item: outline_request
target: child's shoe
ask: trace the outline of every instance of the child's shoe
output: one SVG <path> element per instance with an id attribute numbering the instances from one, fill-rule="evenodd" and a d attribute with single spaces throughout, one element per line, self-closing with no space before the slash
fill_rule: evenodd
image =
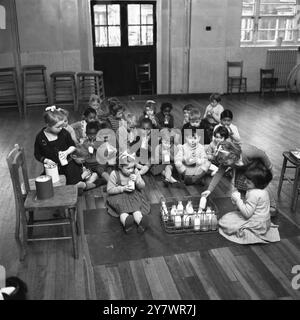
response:
<path id="1" fill-rule="evenodd" d="M 124 230 L 126 233 L 130 233 L 132 231 L 134 224 L 134 219 L 132 215 L 128 215 L 128 216 L 125 221 Z"/>
<path id="2" fill-rule="evenodd" d="M 148 217 L 143 215 L 143 216 L 139 224 L 137 229 L 138 233 L 143 233 L 147 228 L 149 224 Z"/>

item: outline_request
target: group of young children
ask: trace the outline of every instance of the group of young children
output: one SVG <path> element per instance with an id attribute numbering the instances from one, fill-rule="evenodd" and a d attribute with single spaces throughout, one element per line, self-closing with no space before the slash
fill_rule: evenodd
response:
<path id="1" fill-rule="evenodd" d="M 233 241 L 241 243 L 278 241 L 279 235 L 274 231 L 270 237 L 266 235 L 269 230 L 278 230 L 270 223 L 270 202 L 268 193 L 265 189 L 272 178 L 271 166 L 266 155 L 260 150 L 252 146 L 248 149 L 243 147 L 237 127 L 232 123 L 233 113 L 221 105 L 221 94 L 214 93 L 210 97 L 210 101 L 202 118 L 200 109 L 190 104 L 183 107 L 183 122 L 181 128 L 174 128 L 173 105 L 168 102 L 162 103 L 158 113 L 156 101 L 147 100 L 142 114 L 138 117 L 133 113 L 127 112 L 125 106 L 116 98 L 111 98 L 100 101 L 98 96 L 92 95 L 88 107 L 84 110 L 81 121 L 69 124 L 67 110 L 53 106 L 46 108 L 44 115 L 46 126 L 36 135 L 34 157 L 46 166 L 58 166 L 59 173 L 66 176 L 67 184 L 76 184 L 79 189 L 86 190 L 105 184 L 107 191 L 107 208 L 109 213 L 119 217 L 126 233 L 131 231 L 136 223 L 141 234 L 147 228 L 150 205 L 144 190 L 145 184 L 143 177 L 146 173 L 161 176 L 165 185 L 190 184 L 203 184 L 204 175 L 214 176 L 208 188 L 201 196 L 208 197 L 223 175 L 230 175 L 237 185 L 232 195 L 232 199 L 239 209 L 230 216 L 226 215 L 220 219 L 220 233 Z M 264 228 L 255 226 L 254 237 L 246 236 L 241 230 L 247 229 L 250 220 L 258 215 L 257 221 L 264 222 Z M 247 190 L 246 199 L 242 200 L 241 194 L 238 190 Z M 237 236 L 237 240 L 232 235 Z"/>

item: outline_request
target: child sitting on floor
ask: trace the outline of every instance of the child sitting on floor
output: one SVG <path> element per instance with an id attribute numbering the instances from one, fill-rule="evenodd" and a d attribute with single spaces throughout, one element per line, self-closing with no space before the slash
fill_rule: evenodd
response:
<path id="1" fill-rule="evenodd" d="M 144 118 L 141 123 L 140 126 L 137 131 L 137 136 L 133 144 L 130 149 L 130 153 L 135 153 L 136 157 L 136 167 L 141 175 L 145 174 L 149 171 L 150 167 L 152 149 L 151 148 L 151 132 L 153 128 L 152 121 L 148 118 Z"/>
<path id="2" fill-rule="evenodd" d="M 140 123 L 145 118 L 149 118 L 151 121 L 154 129 L 156 129 L 160 128 L 159 122 L 156 115 L 156 102 L 152 100 L 148 100 L 145 105 L 143 115 L 140 117 L 139 122 Z"/>
<path id="3" fill-rule="evenodd" d="M 86 138 L 86 129 L 87 123 L 94 121 L 96 121 L 96 112 L 94 108 L 88 107 L 84 112 L 82 118 L 84 118 L 80 121 L 71 124 L 71 126 L 74 130 L 76 135 L 76 139 L 78 143 L 82 143 Z"/>
<path id="4" fill-rule="evenodd" d="M 100 123 L 105 122 L 108 116 L 108 112 L 106 108 L 105 109 L 105 105 L 104 101 L 102 101 L 98 95 L 94 94 L 93 93 L 90 97 L 89 102 L 89 107 L 90 107 L 96 110 L 96 112 L 97 118 Z"/>
<path id="5" fill-rule="evenodd" d="M 242 244 L 265 243 L 281 241 L 277 226 L 272 223 L 270 219 L 270 201 L 268 191 L 265 189 L 272 179 L 272 172 L 260 163 L 258 166 L 245 172 L 247 188 L 248 188 L 245 200 L 242 199 L 241 195 L 237 190 L 233 192 L 231 197 L 234 204 L 236 204 L 238 211 L 229 212 L 222 217 L 219 221 L 219 233 L 226 238 L 231 241 Z"/>
<path id="6" fill-rule="evenodd" d="M 178 151 L 175 156 L 175 166 L 179 173 L 183 175 L 185 184 L 192 184 L 201 183 L 201 179 L 206 173 L 209 169 L 211 163 L 208 159 L 203 145 L 200 144 L 200 140 L 201 138 L 197 131 L 198 130 L 194 128 L 187 131 L 189 132 L 185 132 L 186 139 L 186 143 L 178 146 Z"/>
<path id="7" fill-rule="evenodd" d="M 161 104 L 161 108 L 160 112 L 156 114 L 158 121 L 160 129 L 161 128 L 167 127 L 168 128 L 174 128 L 174 117 L 171 113 L 171 112 L 173 108 L 172 104 L 168 102 L 166 102 Z"/>
<path id="8" fill-rule="evenodd" d="M 123 118 L 124 116 L 125 106 L 116 98 L 111 98 L 107 100 L 108 105 L 109 115 L 107 118 L 107 121 L 113 131 L 116 132 L 122 123 Z"/>
<path id="9" fill-rule="evenodd" d="M 189 130 L 194 129 L 202 130 L 198 132 L 203 132 L 203 136 L 204 134 L 204 132 L 202 123 L 201 118 L 201 114 L 200 110 L 194 107 L 193 107 L 191 111 L 189 113 L 189 121 L 184 124 L 181 130 L 182 142 L 180 143 L 184 144 L 185 142 L 185 132 L 189 132 L 185 130 Z"/>
<path id="10" fill-rule="evenodd" d="M 215 130 L 221 126 L 222 126 L 226 127 L 229 133 L 229 141 L 230 141 L 237 144 L 241 144 L 241 140 L 237 126 L 236 126 L 233 124 L 232 123 L 233 115 L 231 111 L 232 110 L 226 109 L 221 113 L 221 122 L 219 125 L 215 126 L 214 130 Z"/>
<path id="11" fill-rule="evenodd" d="M 137 119 L 135 114 L 131 113 L 125 113 L 124 116 L 124 120 L 121 124 L 118 130 L 117 129 L 116 138 L 118 143 L 118 147 L 119 153 L 121 153 L 126 150 L 130 150 L 131 146 L 136 142 L 137 136 L 137 126 L 138 124 Z"/>
<path id="12" fill-rule="evenodd" d="M 226 127 L 222 126 L 220 126 L 216 128 L 213 133 L 213 137 L 212 141 L 209 145 L 205 145 L 205 149 L 209 160 L 213 163 L 217 164 L 216 158 L 219 144 L 220 144 L 220 142 L 224 141 L 229 138 L 229 133 Z"/>
<path id="13" fill-rule="evenodd" d="M 190 122 L 190 113 L 192 109 L 193 111 L 194 107 L 192 104 L 188 104 L 184 106 L 183 111 L 183 125 L 185 125 L 185 124 Z"/>
<path id="14" fill-rule="evenodd" d="M 213 93 L 210 97 L 210 103 L 206 108 L 203 118 L 203 125 L 206 131 L 204 144 L 209 144 L 211 141 L 214 127 L 220 123 L 220 118 L 221 114 L 224 110 L 223 106 L 220 103 L 221 99 L 221 95 L 217 93 Z"/>
<path id="15" fill-rule="evenodd" d="M 172 136 L 168 128 L 165 128 L 160 131 L 160 143 L 156 147 L 151 161 L 152 165 L 150 170 L 153 175 L 157 175 L 161 174 L 164 178 L 164 183 L 169 184 L 173 184 L 178 182 L 172 175 L 175 168 L 174 159 L 174 155 L 176 154 L 177 148 L 174 143 L 174 136 Z"/>
<path id="16" fill-rule="evenodd" d="M 129 233 L 132 229 L 135 222 L 138 226 L 138 232 L 143 233 L 148 225 L 148 218 L 147 216 L 150 211 L 150 204 L 144 192 L 145 183 L 138 171 L 135 168 L 135 161 L 134 157 L 126 152 L 120 155 L 118 168 L 111 173 L 107 187 L 107 204 L 108 212 L 113 215 L 118 215 L 126 233 Z"/>
<path id="17" fill-rule="evenodd" d="M 106 166 L 98 162 L 96 158 L 97 150 L 100 146 L 100 142 L 96 141 L 96 137 L 101 127 L 99 122 L 95 121 L 87 124 L 86 131 L 87 138 L 79 145 L 77 145 L 77 149 L 72 158 L 78 163 L 83 165 L 83 176 L 84 180 L 93 185 L 93 187 L 99 186 L 107 183 L 109 176 L 106 170 Z"/>

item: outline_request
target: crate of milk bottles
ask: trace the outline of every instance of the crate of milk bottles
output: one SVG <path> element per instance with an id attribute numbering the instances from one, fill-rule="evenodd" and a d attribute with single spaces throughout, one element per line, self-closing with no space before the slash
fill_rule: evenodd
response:
<path id="1" fill-rule="evenodd" d="M 184 197 L 180 200 L 173 198 L 161 198 L 160 207 L 160 214 L 163 227 L 167 233 L 173 233 L 178 234 L 185 233 L 189 233 L 193 234 L 198 233 L 209 233 L 218 231 L 218 209 L 214 203 L 210 198 L 198 197 Z"/>

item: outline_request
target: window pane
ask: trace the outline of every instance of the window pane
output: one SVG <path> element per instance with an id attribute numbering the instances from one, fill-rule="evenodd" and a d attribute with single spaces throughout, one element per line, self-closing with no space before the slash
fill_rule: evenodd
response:
<path id="1" fill-rule="evenodd" d="M 258 28 L 261 29 L 275 29 L 276 27 L 276 19 L 278 18 L 261 18 L 259 21 L 259 23 Z"/>
<path id="2" fill-rule="evenodd" d="M 120 28 L 121 27 L 108 27 L 109 41 L 109 46 L 112 47 L 119 46 L 121 45 Z"/>
<path id="3" fill-rule="evenodd" d="M 94 15 L 95 25 L 105 25 L 107 24 L 106 17 L 106 5 L 96 5 L 92 8 L 94 8 Z"/>
<path id="4" fill-rule="evenodd" d="M 241 21 L 241 29 L 253 29 L 253 19 L 249 18 L 243 18 Z"/>
<path id="5" fill-rule="evenodd" d="M 153 26 L 143 26 L 141 27 L 142 33 L 142 45 L 152 45 L 153 43 Z"/>
<path id="6" fill-rule="evenodd" d="M 108 46 L 107 35 L 107 28 L 105 27 L 95 27 L 95 37 L 96 47 L 106 47 Z"/>
<path id="7" fill-rule="evenodd" d="M 253 31 L 246 30 L 242 30 L 241 33 L 241 41 L 252 41 L 253 33 Z"/>
<path id="8" fill-rule="evenodd" d="M 246 1 L 244 0 L 242 6 L 242 16 L 247 15 L 254 15 L 254 2 L 255 1 L 251 0 Z"/>
<path id="9" fill-rule="evenodd" d="M 140 45 L 140 36 L 141 38 L 140 31 L 140 27 L 138 26 L 129 26 L 128 29 L 128 40 L 129 46 L 136 46 Z"/>
<path id="10" fill-rule="evenodd" d="M 261 40 L 270 41 L 274 41 L 275 39 L 275 30 L 266 30 L 264 31 L 258 31 L 258 40 L 263 41 Z"/>
<path id="11" fill-rule="evenodd" d="M 141 5 L 141 23 L 144 24 L 153 24 L 153 5 Z"/>
<path id="12" fill-rule="evenodd" d="M 130 5 L 129 3 L 128 8 L 128 25 L 134 25 L 140 24 L 140 5 Z"/>
<path id="13" fill-rule="evenodd" d="M 120 5 L 108 5 L 108 25 L 120 25 Z"/>
<path id="14" fill-rule="evenodd" d="M 281 4 L 283 3 L 279 4 L 261 4 L 260 7 L 260 14 L 265 15 L 295 15 L 295 5 L 285 4 Z"/>

